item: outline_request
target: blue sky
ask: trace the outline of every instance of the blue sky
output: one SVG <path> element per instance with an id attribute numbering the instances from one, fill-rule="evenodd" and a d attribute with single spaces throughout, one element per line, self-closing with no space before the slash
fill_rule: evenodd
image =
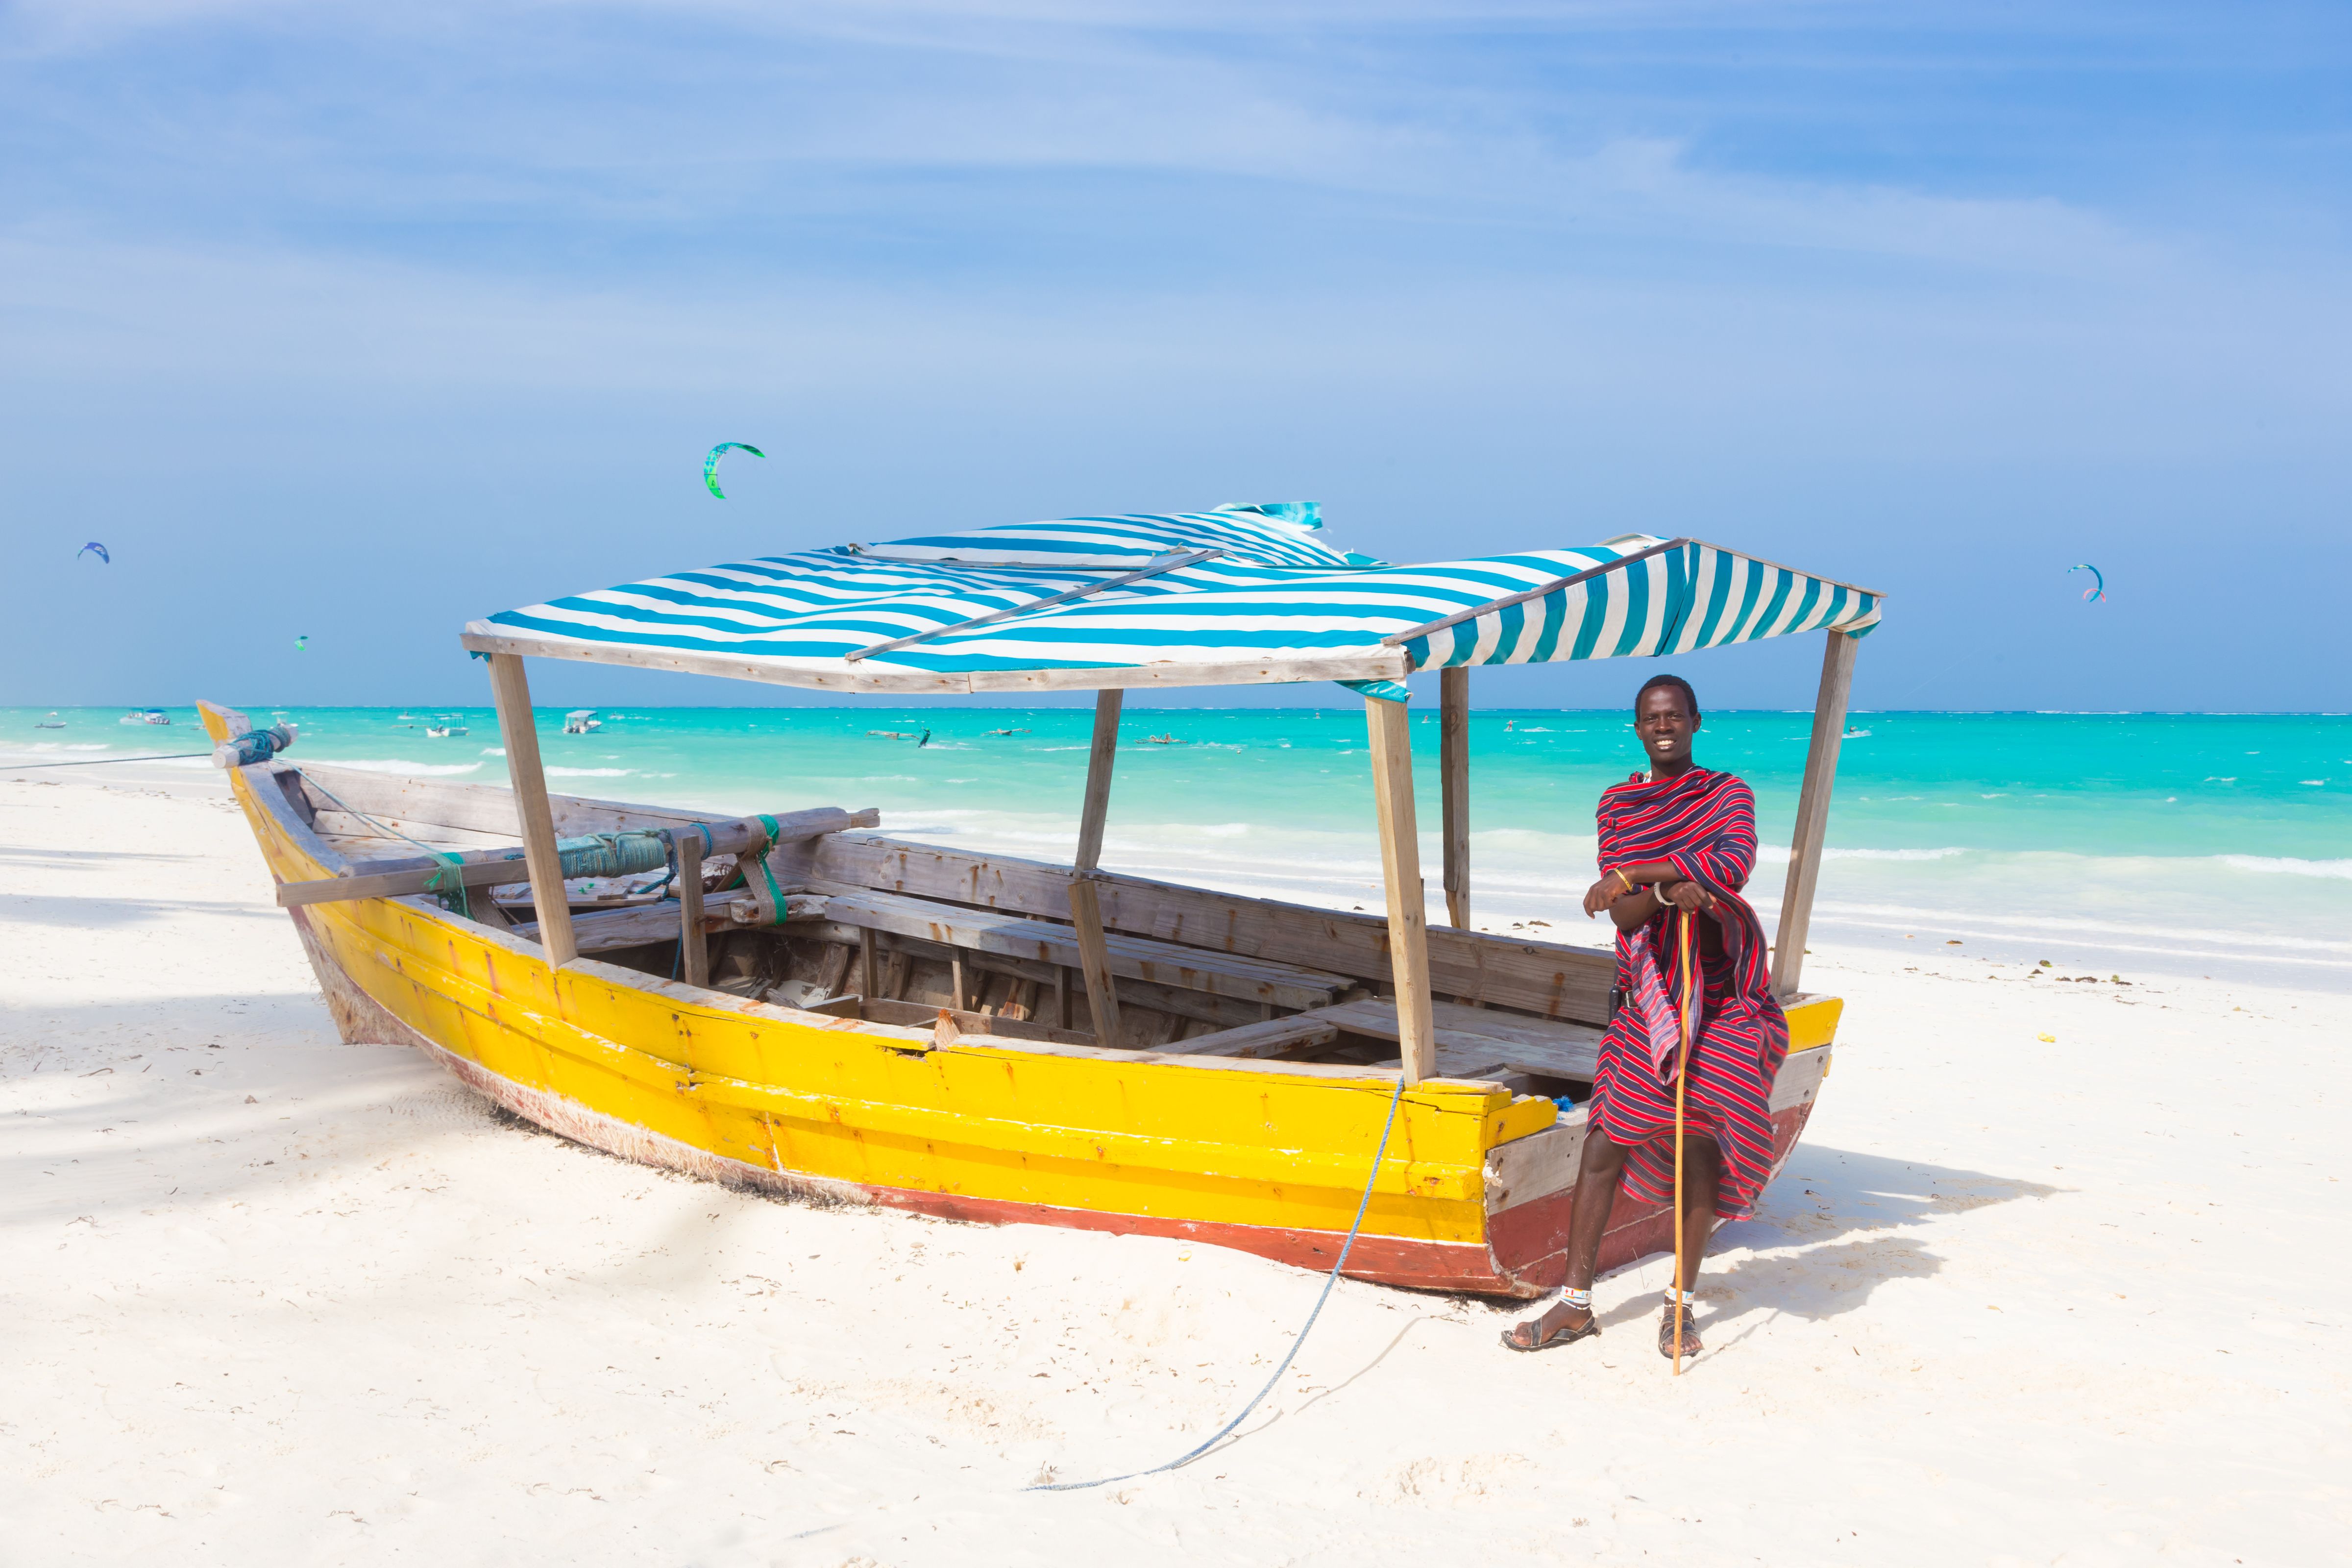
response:
<path id="1" fill-rule="evenodd" d="M 235 0 L 26 0 L 0 9 L 0 703 L 481 701 L 484 681 L 454 642 L 466 618 L 566 591 L 768 550 L 1076 512 L 1312 498 L 1339 542 L 1398 560 L 1686 531 L 1885 590 L 1894 599 L 1857 674 L 1866 707 L 2319 709 L 2347 707 L 2352 484 L 2352 8 L 2339 5 L 1189 4 L 247 4 Z M 1819 651 L 1807 642 L 1685 661 L 1713 706 L 1804 701 Z M 578 666 L 538 668 L 546 702 L 760 701 L 786 693 Z M 1651 670 L 1596 666 L 1489 673 L 1482 701 L 1613 703 Z M 759 443 L 719 504 L 699 488 L 699 455 L 720 438 Z M 2104 567 L 2112 603 L 2083 605 L 2075 561 Z"/>

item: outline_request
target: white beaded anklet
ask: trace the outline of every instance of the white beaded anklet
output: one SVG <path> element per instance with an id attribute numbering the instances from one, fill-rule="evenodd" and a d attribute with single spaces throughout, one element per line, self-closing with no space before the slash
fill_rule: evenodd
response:
<path id="1" fill-rule="evenodd" d="M 1589 1289 L 1578 1289 L 1565 1287 L 1562 1291 L 1562 1302 L 1568 1306 L 1589 1313 L 1591 1310 L 1593 1293 Z"/>

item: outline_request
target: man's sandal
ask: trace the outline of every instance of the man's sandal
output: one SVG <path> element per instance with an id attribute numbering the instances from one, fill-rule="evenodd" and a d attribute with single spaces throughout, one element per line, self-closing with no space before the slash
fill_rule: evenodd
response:
<path id="1" fill-rule="evenodd" d="M 1675 1307 L 1670 1304 L 1663 1310 L 1658 1337 L 1658 1346 L 1661 1355 L 1672 1359 L 1675 1354 Z M 1681 1350 L 1685 1357 L 1696 1355 L 1704 1348 L 1690 1314 L 1692 1309 L 1684 1307 Z"/>
<path id="2" fill-rule="evenodd" d="M 1572 1327 L 1564 1325 L 1535 1342 L 1525 1342 L 1514 1337 L 1514 1331 L 1508 1330 L 1503 1331 L 1500 1337 L 1504 1348 L 1521 1352 L 1534 1352 L 1570 1344 L 1601 1332 L 1597 1317 L 1589 1316 L 1584 1325 Z"/>

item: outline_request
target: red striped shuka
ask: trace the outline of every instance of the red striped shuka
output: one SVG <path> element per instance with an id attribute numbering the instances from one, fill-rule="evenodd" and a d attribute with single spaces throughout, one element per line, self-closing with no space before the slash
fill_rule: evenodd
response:
<path id="1" fill-rule="evenodd" d="M 1773 1142 L 1769 1094 L 1790 1044 L 1785 1012 L 1770 990 L 1766 938 L 1758 916 L 1740 894 L 1755 868 L 1757 837 L 1752 791 L 1735 775 L 1696 767 L 1654 784 L 1639 774 L 1603 792 L 1596 813 L 1601 869 L 1663 860 L 1714 895 L 1724 920 L 1704 911 L 1691 917 L 1701 1000 L 1686 1096 L 1685 1131 L 1715 1140 L 1723 1159 L 1717 1214 L 1726 1219 L 1747 1218 L 1770 1174 Z M 1622 997 L 1601 1047 L 1591 1118 L 1612 1142 L 1628 1149 L 1623 1185 L 1640 1198 L 1663 1204 L 1673 1199 L 1674 1077 L 1681 1037 L 1681 922 L 1669 910 L 1618 936 L 1616 984 Z"/>

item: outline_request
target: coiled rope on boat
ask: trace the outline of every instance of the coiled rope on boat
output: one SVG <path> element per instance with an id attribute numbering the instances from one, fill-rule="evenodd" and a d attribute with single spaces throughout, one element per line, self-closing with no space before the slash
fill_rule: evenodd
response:
<path id="1" fill-rule="evenodd" d="M 559 840 L 557 846 L 563 878 L 611 878 L 634 875 L 664 868 L 669 861 L 670 848 L 663 834 L 656 829 L 588 835 Z"/>
<path id="2" fill-rule="evenodd" d="M 1085 1489 L 1171 1471 L 1192 1463 L 1233 1432 L 1263 1401 L 1289 1368 L 1323 1310 L 1360 1230 L 1392 1131 L 1404 1084 L 1402 1071 L 1388 1110 L 1380 1142 L 1352 1226 L 1313 1309 L 1281 1363 L 1265 1384 L 1231 1420 L 1212 1436 L 1178 1458 L 1150 1468 L 1089 1481 L 1043 1483 L 1023 1489 L 1028 1491 L 1054 1491 Z"/>

